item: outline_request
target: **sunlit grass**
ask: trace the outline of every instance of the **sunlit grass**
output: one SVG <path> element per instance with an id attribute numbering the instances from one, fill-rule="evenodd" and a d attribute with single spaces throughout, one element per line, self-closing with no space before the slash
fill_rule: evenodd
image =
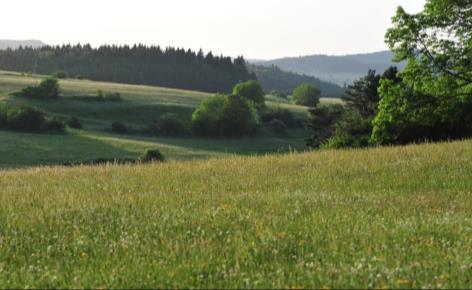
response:
<path id="1" fill-rule="evenodd" d="M 171 287 L 228 288 L 254 287 L 359 288 L 471 288 L 472 279 L 472 141 L 362 150 L 323 151 L 303 154 L 273 155 L 262 157 L 238 157 L 163 164 L 66 168 L 61 167 L 0 171 L 0 288 L 28 287 L 121 288 Z"/>

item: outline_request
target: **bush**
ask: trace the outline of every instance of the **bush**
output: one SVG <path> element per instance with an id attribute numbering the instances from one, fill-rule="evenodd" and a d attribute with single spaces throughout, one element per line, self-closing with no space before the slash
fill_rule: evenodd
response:
<path id="1" fill-rule="evenodd" d="M 295 104 L 300 105 L 313 107 L 317 105 L 319 102 L 321 93 L 318 89 L 308 84 L 303 84 L 301 85 L 295 89 L 292 95 L 292 100 Z"/>
<path id="2" fill-rule="evenodd" d="M 51 75 L 53 76 L 51 77 L 58 79 L 67 79 L 69 76 L 67 72 L 65 71 L 57 71 Z"/>
<path id="3" fill-rule="evenodd" d="M 192 128 L 196 134 L 203 136 L 222 136 L 223 134 L 222 121 L 227 97 L 223 95 L 213 95 L 205 98 L 194 112 L 192 115 Z"/>
<path id="4" fill-rule="evenodd" d="M 20 107 L 16 108 L 9 108 L 7 115 L 7 119 L 8 127 L 15 130 L 22 131 L 32 132 L 39 131 L 44 128 L 45 120 L 45 113 L 36 109 L 28 107 Z"/>
<path id="5" fill-rule="evenodd" d="M 259 82 L 255 81 L 249 81 L 245 82 L 241 82 L 236 85 L 233 89 L 233 95 L 234 95 L 246 98 L 247 100 L 252 101 L 255 105 L 257 109 L 261 109 L 265 107 L 264 91 L 263 91 L 262 87 Z"/>
<path id="6" fill-rule="evenodd" d="M 165 160 L 165 158 L 162 154 L 158 149 L 148 149 L 139 157 L 139 161 L 142 162 L 164 162 Z"/>
<path id="7" fill-rule="evenodd" d="M 152 127 L 154 132 L 161 135 L 166 136 L 180 136 L 184 135 L 188 133 L 188 129 L 185 123 L 176 115 L 171 113 L 167 113 L 162 116 Z"/>
<path id="8" fill-rule="evenodd" d="M 55 131 L 63 131 L 65 126 L 62 122 L 55 118 L 48 117 L 44 112 L 34 108 L 28 107 L 14 107 L 7 105 L 0 105 L 0 127 L 19 131 L 30 132 Z"/>
<path id="9" fill-rule="evenodd" d="M 75 117 L 71 117 L 66 123 L 70 128 L 77 129 L 82 129 L 83 127 L 79 119 Z"/>
<path id="10" fill-rule="evenodd" d="M 318 148 L 330 138 L 333 136 L 336 130 L 336 124 L 340 121 L 343 116 L 345 112 L 345 108 L 341 105 L 337 104 L 329 105 L 318 106 L 314 108 L 310 109 L 310 116 L 307 122 L 307 129 L 311 131 L 311 136 L 305 140 L 308 147 Z"/>
<path id="11" fill-rule="evenodd" d="M 81 75 L 79 74 L 74 77 L 78 80 L 82 80 L 85 78 Z"/>
<path id="12" fill-rule="evenodd" d="M 271 129 L 271 131 L 277 134 L 283 134 L 287 133 L 287 128 L 286 124 L 282 121 L 277 119 L 272 119 L 271 121 L 267 123 L 267 127 Z"/>
<path id="13" fill-rule="evenodd" d="M 29 86 L 25 88 L 20 92 L 15 94 L 16 95 L 28 98 L 43 99 L 56 99 L 60 97 L 59 92 L 59 85 L 57 79 L 51 78 L 47 78 L 40 82 L 40 84 L 35 86 Z"/>
<path id="14" fill-rule="evenodd" d="M 54 117 L 50 118 L 46 118 L 45 123 L 45 130 L 50 131 L 63 131 L 65 128 L 65 124 L 61 121 L 58 119 Z"/>
<path id="15" fill-rule="evenodd" d="M 223 113 L 222 123 L 223 131 L 224 136 L 234 137 L 238 137 L 246 135 L 251 135 L 256 133 L 259 126 L 259 117 L 257 112 L 256 107 L 252 101 L 249 101 L 243 97 L 232 95 L 234 96 L 228 96 L 225 105 Z"/>
<path id="16" fill-rule="evenodd" d="M 112 131 L 113 132 L 119 134 L 128 134 L 129 132 L 129 131 L 128 127 L 124 124 L 120 122 L 116 121 L 114 122 L 113 122 L 111 127 Z"/>
<path id="17" fill-rule="evenodd" d="M 274 109 L 267 109 L 263 112 L 261 114 L 261 121 L 264 123 L 268 123 L 271 121 L 275 119 L 282 121 L 287 127 L 292 128 L 300 127 L 300 123 L 295 119 L 294 115 L 290 110 L 281 108 L 278 108 Z"/>
<path id="18" fill-rule="evenodd" d="M 254 104 L 243 97 L 237 96 L 232 96 L 216 95 L 205 98 L 200 105 L 192 115 L 192 126 L 196 134 L 204 136 L 222 137 L 225 136 L 227 137 L 231 136 L 234 137 L 256 133 L 259 125 L 259 119 Z"/>
<path id="19" fill-rule="evenodd" d="M 320 147 L 325 148 L 347 148 L 366 147 L 370 145 L 370 137 L 372 129 L 372 118 L 365 118 L 357 113 L 358 112 L 350 111 L 345 113 L 343 117 L 335 125 L 335 130 L 334 135 L 323 143 Z"/>

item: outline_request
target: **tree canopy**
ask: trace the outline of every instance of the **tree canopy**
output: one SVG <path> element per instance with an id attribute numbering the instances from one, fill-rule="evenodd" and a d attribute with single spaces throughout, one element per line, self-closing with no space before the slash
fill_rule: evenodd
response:
<path id="1" fill-rule="evenodd" d="M 301 85 L 295 89 L 292 95 L 292 99 L 294 103 L 299 105 L 310 106 L 310 107 L 315 106 L 319 103 L 321 93 L 320 90 L 308 84 L 303 84 Z"/>
<path id="2" fill-rule="evenodd" d="M 409 14 L 399 7 L 393 21 L 393 27 L 389 29 L 386 35 L 386 41 L 394 52 L 396 61 L 408 60 L 408 63 L 403 72 L 398 75 L 401 81 L 397 82 L 384 78 L 380 83 L 380 97 L 379 112 L 373 122 L 372 143 L 403 143 L 419 141 L 426 139 L 433 140 L 439 140 L 472 136 L 472 2 L 468 0 L 428 0 L 422 12 L 415 14 Z"/>
<path id="3" fill-rule="evenodd" d="M 248 81 L 244 82 L 241 82 L 235 85 L 233 89 L 233 95 L 235 95 L 243 97 L 253 102 L 259 110 L 265 106 L 264 92 L 260 83 L 256 81 Z"/>

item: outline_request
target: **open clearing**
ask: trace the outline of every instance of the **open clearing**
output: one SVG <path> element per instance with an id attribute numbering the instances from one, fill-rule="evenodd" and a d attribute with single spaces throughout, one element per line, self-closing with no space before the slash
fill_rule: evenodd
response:
<path id="1" fill-rule="evenodd" d="M 25 287 L 60 288 L 196 287 L 201 288 L 281 287 L 334 288 L 471 288 L 472 279 L 472 140 L 451 143 L 357 150 L 346 150 L 252 157 L 234 157 L 161 164 L 67 168 L 57 167 L 0 171 L 0 286 L 7 288 Z"/>

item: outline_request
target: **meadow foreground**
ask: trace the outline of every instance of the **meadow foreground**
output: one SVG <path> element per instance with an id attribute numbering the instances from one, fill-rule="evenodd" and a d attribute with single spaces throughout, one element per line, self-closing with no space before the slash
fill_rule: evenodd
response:
<path id="1" fill-rule="evenodd" d="M 0 171 L 0 287 L 81 288 L 173 287 L 222 288 L 320 287 L 343 288 L 471 288 L 472 281 L 472 141 L 400 147 L 331 151 L 258 157 L 237 157 L 163 164 L 66 168 L 58 167 Z"/>

